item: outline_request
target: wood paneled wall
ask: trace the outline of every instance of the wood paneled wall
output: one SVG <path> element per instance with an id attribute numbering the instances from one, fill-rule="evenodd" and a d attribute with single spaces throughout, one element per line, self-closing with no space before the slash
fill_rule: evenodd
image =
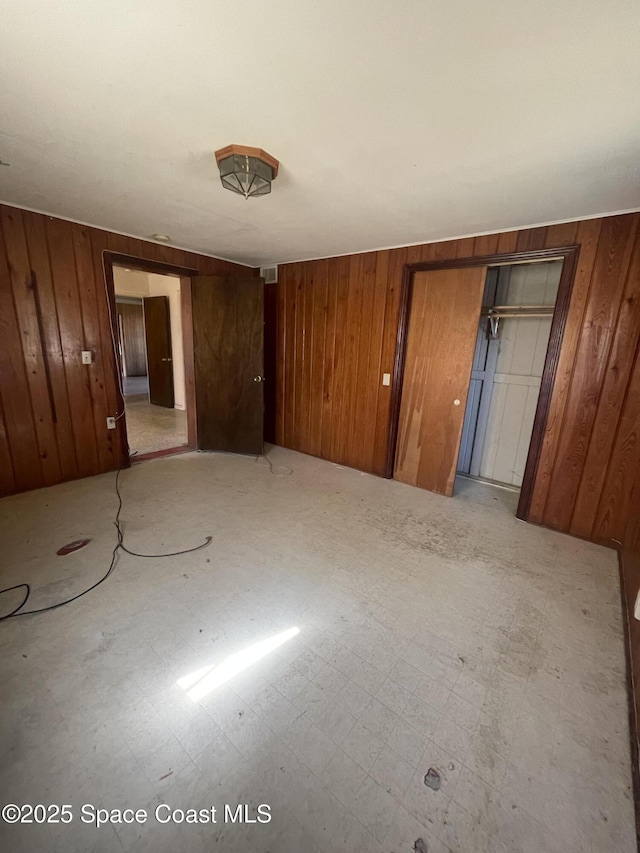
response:
<path id="1" fill-rule="evenodd" d="M 278 444 L 383 476 L 390 424 L 391 388 L 382 385 L 382 373 L 393 373 L 403 268 L 406 263 L 474 257 L 579 244 L 581 248 L 532 501 L 530 519 L 550 527 L 609 544 L 621 541 L 631 510 L 630 473 L 639 457 L 640 370 L 638 366 L 638 344 L 640 337 L 640 214 L 632 214 L 459 240 L 279 266 L 277 291 L 275 380 L 276 390 L 275 437 Z"/>
<path id="2" fill-rule="evenodd" d="M 121 411 L 122 405 L 117 388 L 103 270 L 103 250 L 194 269 L 201 274 L 248 274 L 245 267 L 0 204 L 0 496 L 115 469 L 121 461 L 120 421 L 117 430 L 106 429 L 106 418 Z M 81 364 L 81 350 L 92 350 L 93 364 Z"/>

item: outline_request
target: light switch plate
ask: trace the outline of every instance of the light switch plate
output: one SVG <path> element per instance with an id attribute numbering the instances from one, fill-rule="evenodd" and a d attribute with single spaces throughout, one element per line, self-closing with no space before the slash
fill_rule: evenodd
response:
<path id="1" fill-rule="evenodd" d="M 390 386 L 390 381 L 391 377 L 390 373 L 383 373 L 382 384 L 384 386 Z"/>
<path id="2" fill-rule="evenodd" d="M 82 351 L 82 363 L 85 364 L 92 364 L 93 360 L 91 351 Z"/>
<path id="3" fill-rule="evenodd" d="M 107 425 L 107 429 L 111 430 L 116 428 L 116 418 L 114 417 L 107 417 L 106 419 Z"/>

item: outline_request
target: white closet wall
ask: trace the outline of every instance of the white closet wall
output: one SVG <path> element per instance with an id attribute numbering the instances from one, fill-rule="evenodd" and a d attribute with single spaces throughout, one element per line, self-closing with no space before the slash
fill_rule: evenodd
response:
<path id="1" fill-rule="evenodd" d="M 551 326 L 551 317 L 501 319 L 499 346 L 486 434 L 480 466 L 480 477 L 511 485 L 521 486 L 529 447 Z M 553 305 L 556 299 L 562 264 L 558 261 L 513 266 L 506 298 L 501 304 L 518 305 Z"/>

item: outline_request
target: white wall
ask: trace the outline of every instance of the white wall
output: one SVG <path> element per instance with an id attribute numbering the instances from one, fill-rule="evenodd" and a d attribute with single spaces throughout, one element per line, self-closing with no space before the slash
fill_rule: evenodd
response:
<path id="1" fill-rule="evenodd" d="M 114 280 L 114 287 L 116 296 L 143 297 L 150 295 L 149 286 L 149 274 L 145 272 L 133 270 L 126 270 L 123 268 L 114 266 L 113 270 Z"/>
<path id="2" fill-rule="evenodd" d="M 186 403 L 185 379 L 180 292 L 180 279 L 172 276 L 153 274 L 148 274 L 149 296 L 167 296 L 169 301 L 172 349 L 175 409 L 186 410 Z"/>

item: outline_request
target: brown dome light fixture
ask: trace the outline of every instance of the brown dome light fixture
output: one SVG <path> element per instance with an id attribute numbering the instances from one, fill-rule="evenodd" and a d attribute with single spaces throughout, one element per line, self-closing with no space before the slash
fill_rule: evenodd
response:
<path id="1" fill-rule="evenodd" d="M 279 164 L 277 160 L 262 149 L 240 145 L 230 145 L 215 151 L 215 156 L 220 172 L 222 186 L 245 197 L 267 195 L 271 190 L 271 183 L 277 175 Z"/>

